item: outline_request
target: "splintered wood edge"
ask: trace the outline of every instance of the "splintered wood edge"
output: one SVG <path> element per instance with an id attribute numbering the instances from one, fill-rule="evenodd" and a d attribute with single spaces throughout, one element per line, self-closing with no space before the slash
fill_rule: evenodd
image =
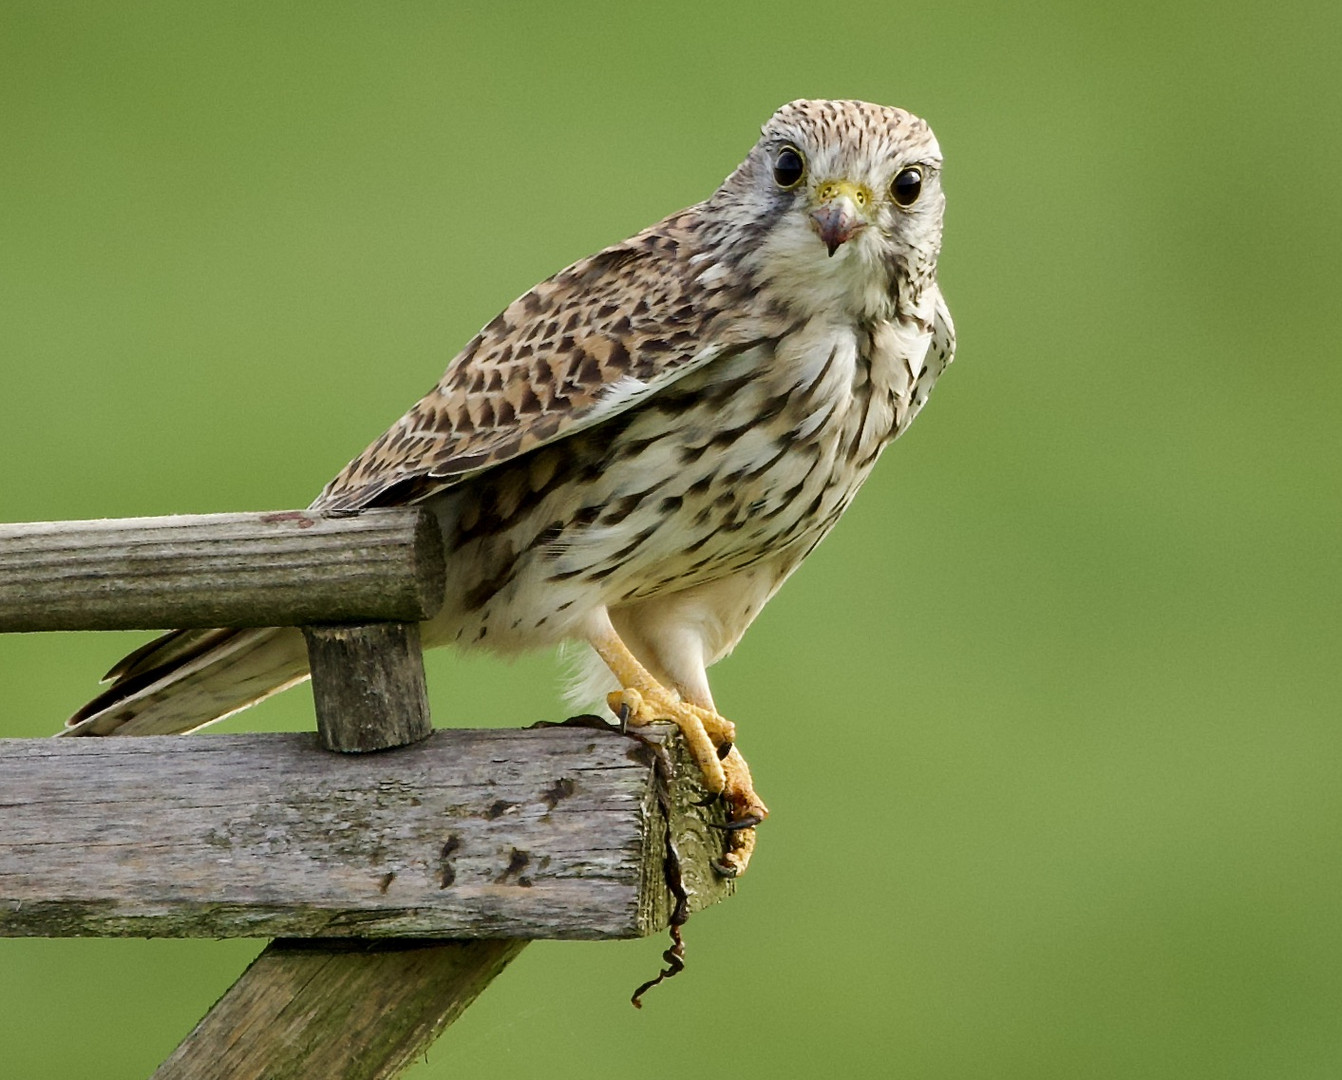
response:
<path id="1" fill-rule="evenodd" d="M 703 807 L 707 795 L 700 772 L 673 724 L 655 724 L 641 730 L 642 736 L 668 749 L 674 774 L 669 785 L 659 794 L 660 779 L 655 768 L 645 804 L 647 853 L 643 864 L 645 877 L 640 892 L 639 928 L 643 935 L 655 933 L 667 927 L 676 902 L 667 875 L 678 864 L 679 884 L 687 895 L 689 912 L 697 912 L 735 893 L 736 882 L 717 873 L 711 865 L 724 854 L 724 834 L 718 827 L 726 822 L 726 810 L 721 802 Z M 668 865 L 667 839 L 673 841 L 676 857 L 675 864 Z M 673 829 L 668 838 L 664 801 L 670 806 Z"/>

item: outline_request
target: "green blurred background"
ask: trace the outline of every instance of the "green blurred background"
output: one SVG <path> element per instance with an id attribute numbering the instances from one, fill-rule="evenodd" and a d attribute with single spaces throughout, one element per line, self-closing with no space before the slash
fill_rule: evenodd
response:
<path id="1" fill-rule="evenodd" d="M 456 349 L 514 296 L 566 264 L 708 194 L 742 157 L 773 107 L 796 96 L 853 96 L 907 107 L 931 120 L 945 150 L 949 204 L 942 279 L 960 330 L 960 358 L 837 531 L 774 602 L 714 680 L 774 814 L 737 898 L 691 920 L 687 972 L 632 1011 L 627 994 L 656 968 L 663 941 L 537 944 L 523 954 L 410 1077 L 896 1076 L 922 1078 L 1316 1078 L 1342 1076 L 1342 761 L 1338 733 L 1342 223 L 1342 8 L 1326 3 L 688 4 L 57 4 L 0 3 L 0 521 L 297 507 L 434 381 Z M 259 942 L 0 941 L 0 1072 L 17 1078 L 146 1076 L 260 947 Z M 3 737 L 48 734 L 139 634 L 0 638 Z M 562 716 L 553 657 L 508 664 L 436 654 L 429 669 L 439 723 L 500 726 Z M 300 689 L 225 724 L 223 731 L 308 727 L 311 698 Z"/>

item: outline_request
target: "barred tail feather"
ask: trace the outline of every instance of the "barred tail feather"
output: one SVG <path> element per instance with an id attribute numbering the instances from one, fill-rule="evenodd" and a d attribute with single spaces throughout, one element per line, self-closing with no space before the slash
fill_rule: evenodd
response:
<path id="1" fill-rule="evenodd" d="M 258 629 L 173 631 L 129 655 L 109 673 L 110 686 L 68 719 L 63 736 L 152 735 L 188 732 L 231 715 L 309 677 L 306 648 L 301 632 L 293 628 L 262 628 Z"/>

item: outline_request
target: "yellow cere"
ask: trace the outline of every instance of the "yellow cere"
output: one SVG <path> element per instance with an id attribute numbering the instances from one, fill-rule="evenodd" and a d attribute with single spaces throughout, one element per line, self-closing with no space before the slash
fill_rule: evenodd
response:
<path id="1" fill-rule="evenodd" d="M 818 200 L 823 203 L 832 201 L 842 196 L 847 196 L 859 210 L 865 210 L 872 200 L 872 192 L 864 185 L 859 185 L 847 180 L 827 180 L 818 185 L 816 192 Z"/>

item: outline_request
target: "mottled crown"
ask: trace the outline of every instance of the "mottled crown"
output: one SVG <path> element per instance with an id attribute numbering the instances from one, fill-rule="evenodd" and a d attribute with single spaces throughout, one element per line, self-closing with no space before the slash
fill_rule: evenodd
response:
<path id="1" fill-rule="evenodd" d="M 840 145 L 851 154 L 874 158 L 887 158 L 900 154 L 912 155 L 915 159 L 934 164 L 941 163 L 940 150 L 930 128 L 924 120 L 902 109 L 855 100 L 815 100 L 797 99 L 779 108 L 761 130 L 761 148 L 795 139 L 814 144 Z"/>

